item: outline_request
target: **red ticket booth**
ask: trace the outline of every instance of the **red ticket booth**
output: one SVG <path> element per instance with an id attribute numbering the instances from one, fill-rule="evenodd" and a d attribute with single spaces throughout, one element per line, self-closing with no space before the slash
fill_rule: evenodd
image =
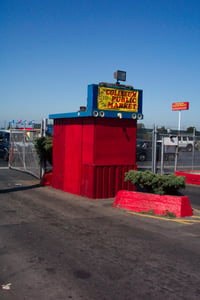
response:
<path id="1" fill-rule="evenodd" d="M 107 198 L 114 197 L 119 190 L 124 189 L 132 190 L 133 186 L 129 183 L 124 183 L 124 173 L 131 169 L 137 169 L 136 160 L 136 147 L 137 119 L 142 119 L 142 90 L 135 90 L 132 88 L 124 86 L 108 86 L 104 84 L 100 85 L 88 85 L 88 93 L 87 106 L 85 110 L 73 113 L 69 113 L 50 115 L 49 117 L 54 119 L 53 132 L 53 164 L 52 187 L 75 194 L 92 198 Z"/>

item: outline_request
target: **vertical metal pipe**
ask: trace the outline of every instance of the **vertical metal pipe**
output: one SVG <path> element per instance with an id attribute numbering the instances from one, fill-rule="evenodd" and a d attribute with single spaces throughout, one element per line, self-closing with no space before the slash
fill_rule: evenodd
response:
<path id="1" fill-rule="evenodd" d="M 12 135 L 12 130 L 10 130 L 9 143 L 9 150 L 8 148 L 9 154 L 8 163 L 8 167 L 11 168 L 11 162 L 10 157 L 11 159 L 11 151 L 13 151 Z"/>
<path id="2" fill-rule="evenodd" d="M 44 118 L 43 120 L 42 118 L 41 127 L 41 136 L 44 137 L 46 136 L 47 129 L 48 123 L 48 119 Z"/>
<path id="3" fill-rule="evenodd" d="M 174 172 L 176 172 L 177 168 L 178 154 L 178 146 L 177 144 L 175 151 L 175 159 Z"/>
<path id="4" fill-rule="evenodd" d="M 157 127 L 158 126 L 154 125 L 152 136 L 152 171 L 155 175 L 156 172 L 157 166 Z"/>
<path id="5" fill-rule="evenodd" d="M 41 136 L 44 137 L 46 136 L 47 129 L 48 123 L 48 119 L 44 118 L 43 120 L 42 118 L 41 127 Z M 42 181 L 45 174 L 46 168 L 46 161 L 42 161 L 40 165 L 40 178 Z"/>
<path id="6" fill-rule="evenodd" d="M 164 172 L 164 139 L 162 135 L 161 149 L 161 169 L 160 172 L 162 176 Z"/>
<path id="7" fill-rule="evenodd" d="M 195 127 L 193 127 L 193 140 L 192 155 L 192 171 L 194 168 L 194 163 L 195 149 Z"/>
<path id="8" fill-rule="evenodd" d="M 179 115 L 178 128 L 178 132 L 180 135 L 181 125 L 181 110 L 179 111 Z"/>
<path id="9" fill-rule="evenodd" d="M 26 148 L 25 150 L 26 144 L 26 121 L 24 121 L 24 125 L 23 136 L 23 160 L 24 170 L 26 170 L 26 154 L 25 152 Z"/>

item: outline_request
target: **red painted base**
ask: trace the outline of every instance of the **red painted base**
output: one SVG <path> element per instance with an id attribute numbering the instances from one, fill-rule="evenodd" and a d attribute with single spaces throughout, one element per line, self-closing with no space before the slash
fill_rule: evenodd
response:
<path id="1" fill-rule="evenodd" d="M 123 189 L 132 190 L 135 188 L 128 182 L 124 182 L 125 173 L 132 169 L 137 170 L 136 159 L 136 146 L 137 124 L 136 120 L 108 118 L 81 117 L 79 118 L 73 118 L 55 119 L 53 131 L 53 168 L 52 187 L 74 194 L 90 198 L 106 198 L 115 197 L 118 191 Z"/>
<path id="2" fill-rule="evenodd" d="M 147 212 L 151 210 L 157 215 L 162 215 L 166 214 L 166 211 L 173 213 L 178 217 L 192 216 L 193 214 L 192 209 L 188 197 L 184 196 L 171 196 L 165 195 L 163 196 L 145 193 L 133 192 L 122 190 L 118 192 L 112 207 L 118 208 L 122 208 L 130 210 L 137 212 Z"/>
<path id="3" fill-rule="evenodd" d="M 45 174 L 42 181 L 42 185 L 45 186 L 51 186 L 52 184 L 52 173 L 47 173 L 49 174 Z"/>
<path id="4" fill-rule="evenodd" d="M 177 176 L 185 176 L 186 180 L 185 182 L 189 184 L 191 184 L 200 185 L 200 171 L 195 171 L 198 172 L 199 172 L 199 174 L 195 174 L 191 173 L 193 171 L 189 170 L 183 170 L 181 171 L 176 171 L 175 174 Z"/>

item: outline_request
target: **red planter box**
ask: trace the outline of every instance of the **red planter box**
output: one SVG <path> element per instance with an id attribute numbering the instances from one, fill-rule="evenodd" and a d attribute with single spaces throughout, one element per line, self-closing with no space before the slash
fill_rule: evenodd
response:
<path id="1" fill-rule="evenodd" d="M 200 171 L 195 171 L 198 172 L 199 172 L 199 174 L 195 174 L 191 173 L 193 171 L 189 170 L 183 170 L 181 171 L 176 171 L 175 174 L 177 176 L 185 176 L 186 180 L 185 182 L 189 184 L 191 184 L 200 185 Z"/>
<path id="2" fill-rule="evenodd" d="M 118 208 L 122 208 L 130 210 L 137 212 L 147 212 L 152 209 L 155 214 L 160 215 L 166 214 L 166 211 L 173 213 L 178 217 L 192 216 L 193 214 L 192 209 L 188 197 L 184 196 L 171 196 L 165 195 L 163 196 L 145 193 L 133 192 L 122 190 L 118 192 L 112 207 Z"/>

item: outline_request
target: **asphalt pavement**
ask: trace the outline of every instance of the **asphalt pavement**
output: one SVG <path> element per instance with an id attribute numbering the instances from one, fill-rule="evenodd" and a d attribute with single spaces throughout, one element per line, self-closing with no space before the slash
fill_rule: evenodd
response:
<path id="1" fill-rule="evenodd" d="M 112 208 L 113 199 L 100 199 L 94 200 L 74 195 L 48 187 L 41 187 L 37 179 L 28 174 L 8 169 L 0 169 L 0 299 L 7 300 L 39 299 L 48 300 L 62 299 L 87 300 L 177 299 L 200 299 L 200 289 L 199 285 L 200 271 L 199 251 L 200 247 L 200 219 L 191 217 L 182 223 L 177 219 L 160 219 L 155 216 L 136 215 L 124 210 Z M 199 211 L 200 203 L 200 187 L 188 185 L 185 190 L 195 211 Z"/>
<path id="2" fill-rule="evenodd" d="M 31 175 L 27 173 L 15 170 L 9 169 L 7 168 L 7 164 L 6 164 L 1 168 L 0 169 L 0 191 L 4 189 L 12 187 L 14 190 L 14 188 L 25 187 L 34 184 L 34 185 L 38 185 L 39 184 L 39 180 Z M 186 184 L 186 188 L 182 190 L 181 189 L 181 194 L 187 196 L 188 196 L 189 199 L 191 204 L 194 208 L 200 209 L 200 185 L 198 186 L 199 185 Z"/>

